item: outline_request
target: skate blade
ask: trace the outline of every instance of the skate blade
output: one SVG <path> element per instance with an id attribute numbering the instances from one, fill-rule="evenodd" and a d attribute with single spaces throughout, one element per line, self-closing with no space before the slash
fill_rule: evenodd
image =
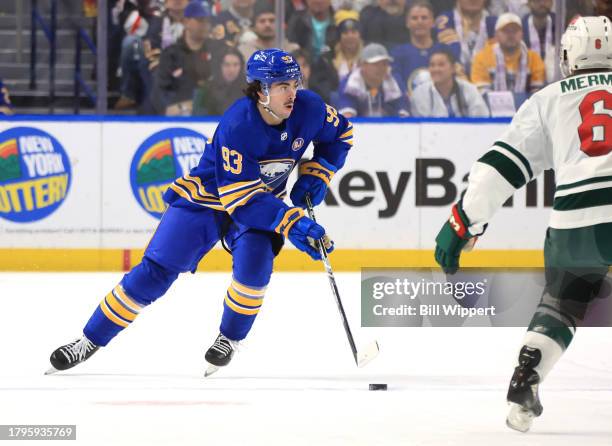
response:
<path id="1" fill-rule="evenodd" d="M 55 373 L 59 371 L 60 370 L 58 370 L 52 366 L 44 373 L 46 375 L 50 375 Z"/>
<path id="2" fill-rule="evenodd" d="M 506 419 L 506 425 L 510 428 L 520 432 L 525 433 L 529 430 L 532 424 L 535 417 L 533 413 L 525 410 L 519 405 L 511 402 L 511 408 L 508 415 Z"/>
<path id="3" fill-rule="evenodd" d="M 360 352 L 359 351 L 357 365 L 360 368 L 366 365 L 376 357 L 379 353 L 379 346 L 376 340 L 367 346 L 367 348 Z"/>
<path id="4" fill-rule="evenodd" d="M 220 369 L 220 367 L 213 365 L 209 365 L 209 366 L 205 372 L 204 375 L 205 378 L 210 376 L 215 373 Z"/>

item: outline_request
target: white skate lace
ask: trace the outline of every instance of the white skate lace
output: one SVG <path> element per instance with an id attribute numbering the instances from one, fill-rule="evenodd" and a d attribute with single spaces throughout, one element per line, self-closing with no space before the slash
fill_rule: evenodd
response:
<path id="1" fill-rule="evenodd" d="M 89 352 L 94 350 L 96 346 L 87 338 L 84 336 L 70 344 L 64 349 L 62 349 L 62 352 L 70 362 L 78 361 L 82 361 Z"/>
<path id="2" fill-rule="evenodd" d="M 228 355 L 232 350 L 237 351 L 239 348 L 240 342 L 231 340 L 224 336 L 225 335 L 220 334 L 216 340 L 211 348 L 212 350 L 216 350 L 224 355 Z"/>

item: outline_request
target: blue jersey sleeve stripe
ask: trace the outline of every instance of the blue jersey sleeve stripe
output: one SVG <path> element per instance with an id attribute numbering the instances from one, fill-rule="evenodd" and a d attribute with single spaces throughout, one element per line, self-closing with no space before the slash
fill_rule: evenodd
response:
<path id="1" fill-rule="evenodd" d="M 170 189 L 181 197 L 192 203 L 202 206 L 209 207 L 216 210 L 224 210 L 224 208 L 219 200 L 214 200 L 208 199 L 206 200 L 192 197 L 189 192 L 184 189 L 180 186 L 175 183 L 170 184 Z"/>
<path id="2" fill-rule="evenodd" d="M 202 198 L 198 196 L 194 196 L 189 190 L 189 189 L 181 185 L 176 183 L 172 183 L 169 187 L 183 197 L 192 202 L 198 204 L 221 204 L 221 200 L 214 198 Z"/>
<path id="3" fill-rule="evenodd" d="M 265 190 L 265 185 L 261 182 L 255 185 L 248 188 L 244 188 L 235 192 L 229 193 L 220 197 L 220 201 L 226 206 L 230 205 L 237 200 L 245 196 L 251 192 L 258 189 Z"/>
<path id="4" fill-rule="evenodd" d="M 224 207 L 230 214 L 234 212 L 237 207 L 243 206 L 249 202 L 256 194 L 265 192 L 264 188 L 259 188 L 252 191 L 244 196 L 237 199 Z"/>
<path id="5" fill-rule="evenodd" d="M 194 182 L 188 181 L 183 178 L 179 178 L 174 182 L 184 190 L 188 192 L 191 197 L 198 201 L 206 202 L 210 202 L 211 200 L 215 202 L 219 202 L 219 199 L 215 196 L 209 194 L 207 195 L 202 195 L 200 190 L 198 186 Z"/>
<path id="6" fill-rule="evenodd" d="M 222 197 L 232 193 L 258 184 L 263 183 L 261 179 L 256 179 L 258 180 L 237 182 L 222 186 L 218 186 L 218 190 L 221 198 Z"/>
<path id="7" fill-rule="evenodd" d="M 188 174 L 183 177 L 184 179 L 193 183 L 197 186 L 199 194 L 203 197 L 209 197 L 218 198 L 217 196 L 207 191 L 200 178 L 196 176 L 193 176 Z"/>
<path id="8" fill-rule="evenodd" d="M 353 135 L 353 130 L 352 125 L 349 125 L 346 130 L 346 131 L 338 138 L 343 139 L 354 136 Z"/>

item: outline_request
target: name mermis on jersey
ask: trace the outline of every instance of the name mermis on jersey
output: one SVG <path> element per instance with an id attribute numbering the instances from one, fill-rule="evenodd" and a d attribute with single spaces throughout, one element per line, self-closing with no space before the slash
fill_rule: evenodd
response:
<path id="1" fill-rule="evenodd" d="M 133 193 L 140 206 L 153 217 L 160 219 L 167 206 L 163 199 L 163 195 L 167 188 L 176 178 L 186 174 L 197 165 L 205 149 L 207 137 L 193 130 L 182 128 L 170 128 L 155 133 L 145 140 L 138 148 L 132 160 L 130 171 L 130 181 Z"/>
<path id="2" fill-rule="evenodd" d="M 69 159 L 62 145 L 51 135 L 39 129 L 28 127 L 17 127 L 0 133 L 0 217 L 19 223 L 33 222 L 44 219 L 57 210 L 65 200 L 71 185 L 71 167 Z"/>

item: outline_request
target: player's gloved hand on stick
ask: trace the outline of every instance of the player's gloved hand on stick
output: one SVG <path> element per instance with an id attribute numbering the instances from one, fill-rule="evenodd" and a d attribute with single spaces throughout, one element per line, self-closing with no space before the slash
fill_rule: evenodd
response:
<path id="1" fill-rule="evenodd" d="M 303 216 L 296 221 L 288 231 L 288 238 L 297 248 L 306 253 L 314 260 L 321 260 L 321 255 L 316 241 L 322 240 L 328 253 L 332 252 L 334 248 L 334 244 L 327 235 L 324 228 L 306 216 Z"/>
<path id="2" fill-rule="evenodd" d="M 471 234 L 468 229 L 470 223 L 462 207 L 462 202 L 460 201 L 453 206 L 450 218 L 444 224 L 436 237 L 435 260 L 442 268 L 445 273 L 452 274 L 456 273 L 459 267 L 459 260 L 462 250 L 468 251 L 472 249 L 478 237 Z"/>
<path id="3" fill-rule="evenodd" d="M 289 197 L 295 206 L 306 207 L 306 194 L 310 194 L 313 205 L 316 206 L 322 202 L 325 197 L 328 186 L 334 174 L 337 170 L 336 167 L 321 158 L 316 158 L 309 161 L 302 163 L 299 168 L 299 177 L 292 189 Z"/>

